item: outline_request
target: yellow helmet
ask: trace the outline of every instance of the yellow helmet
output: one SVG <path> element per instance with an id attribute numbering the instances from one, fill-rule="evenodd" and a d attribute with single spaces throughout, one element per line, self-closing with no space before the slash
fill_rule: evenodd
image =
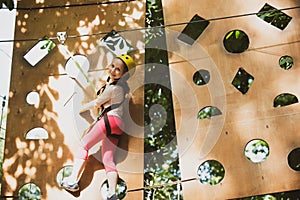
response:
<path id="1" fill-rule="evenodd" d="M 120 59 L 124 62 L 124 63 L 126 66 L 128 70 L 128 71 L 130 74 L 131 76 L 134 72 L 135 68 L 135 63 L 132 57 L 126 54 L 122 54 L 116 57 Z"/>

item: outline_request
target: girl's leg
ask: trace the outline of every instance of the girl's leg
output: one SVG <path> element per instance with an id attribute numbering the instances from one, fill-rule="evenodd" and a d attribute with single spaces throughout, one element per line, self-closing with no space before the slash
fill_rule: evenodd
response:
<path id="1" fill-rule="evenodd" d="M 72 172 L 70 176 L 64 179 L 64 181 L 70 184 L 73 184 L 78 183 L 82 174 L 83 173 L 86 162 L 86 160 L 77 158 L 75 158 L 73 164 L 73 168 Z"/>
<path id="2" fill-rule="evenodd" d="M 114 155 L 116 147 L 117 143 L 118 145 L 118 140 L 117 138 L 109 137 L 110 138 L 106 138 L 103 140 L 102 149 L 102 155 L 103 163 L 105 167 L 106 173 L 107 178 L 109 187 L 109 192 L 108 196 L 111 196 L 116 193 L 117 179 L 118 181 L 118 174 L 114 160 Z"/>
<path id="3" fill-rule="evenodd" d="M 108 195 L 109 197 L 115 194 L 116 192 L 117 183 L 118 177 L 118 173 L 114 171 L 110 171 L 112 172 L 107 172 L 106 176 L 107 176 L 109 186 L 109 190 Z"/>
<path id="4" fill-rule="evenodd" d="M 75 156 L 75 161 L 74 159 L 72 174 L 65 180 L 69 183 L 78 183 L 84 170 L 85 165 L 88 157 L 88 152 L 93 146 L 101 141 L 106 137 L 104 122 L 102 118 L 101 120 L 99 120 L 83 138 L 80 146 Z"/>

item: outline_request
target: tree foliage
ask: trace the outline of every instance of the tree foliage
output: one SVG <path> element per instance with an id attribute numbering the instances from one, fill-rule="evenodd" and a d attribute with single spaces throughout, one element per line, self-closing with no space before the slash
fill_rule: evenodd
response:
<path id="1" fill-rule="evenodd" d="M 149 83 L 145 85 L 144 123 L 145 127 L 145 131 L 144 150 L 145 154 L 144 179 L 144 183 L 145 187 L 154 186 L 158 186 L 145 190 L 145 194 L 144 199 L 177 199 L 179 194 L 181 198 L 181 190 L 176 184 L 174 185 L 163 186 L 163 185 L 177 181 L 180 179 L 180 174 L 178 158 L 178 153 L 175 123 L 173 109 L 172 93 L 171 89 L 170 76 L 168 67 L 168 55 L 166 49 L 165 33 L 163 28 L 158 28 L 155 26 L 160 26 L 164 25 L 161 1 L 159 0 L 152 1 L 148 0 L 146 3 L 146 25 L 149 27 L 155 27 L 147 30 L 146 37 L 145 68 L 145 81 Z"/>

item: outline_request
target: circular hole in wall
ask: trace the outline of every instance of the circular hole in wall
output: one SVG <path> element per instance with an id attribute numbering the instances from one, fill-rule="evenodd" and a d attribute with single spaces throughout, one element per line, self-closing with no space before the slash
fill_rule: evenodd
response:
<path id="1" fill-rule="evenodd" d="M 74 55 L 74 56 L 69 58 L 66 63 L 65 68 L 66 73 L 72 78 L 77 78 L 79 74 L 85 73 L 83 74 L 86 74 L 87 73 L 90 66 L 90 64 L 88 59 L 86 56 L 78 54 L 79 55 Z"/>
<path id="2" fill-rule="evenodd" d="M 201 183 L 204 184 L 215 185 L 220 183 L 223 179 L 225 175 L 225 170 L 222 164 L 219 162 L 215 160 L 208 160 L 204 162 L 198 167 L 198 177 Z"/>
<path id="3" fill-rule="evenodd" d="M 279 66 L 283 69 L 288 70 L 293 67 L 294 63 L 293 58 L 291 56 L 285 55 L 286 56 L 282 56 L 279 60 Z"/>
<path id="4" fill-rule="evenodd" d="M 282 93 L 275 97 L 273 103 L 273 107 L 277 108 L 280 107 L 286 106 L 297 103 L 299 102 L 298 98 L 294 94 L 286 93 Z"/>
<path id="5" fill-rule="evenodd" d="M 61 184 L 64 178 L 69 177 L 71 175 L 73 168 L 73 166 L 71 165 L 67 165 L 69 166 L 64 166 L 64 167 L 60 169 L 56 176 L 56 181 L 59 187 L 61 187 Z"/>
<path id="6" fill-rule="evenodd" d="M 293 149 L 289 154 L 287 160 L 288 158 L 288 163 L 291 168 L 296 171 L 300 171 L 300 148 L 295 148 L 297 149 Z"/>
<path id="7" fill-rule="evenodd" d="M 204 119 L 208 118 L 209 119 L 214 116 L 221 115 L 222 115 L 222 113 L 219 108 L 212 106 L 207 106 L 203 108 L 198 112 L 198 114 L 197 118 L 200 119 Z"/>
<path id="8" fill-rule="evenodd" d="M 247 50 L 249 46 L 250 40 L 249 42 L 249 38 L 245 32 L 241 30 L 232 30 L 227 33 L 226 34 L 223 40 L 223 44 L 226 50 L 231 53 L 241 53 Z"/>
<path id="9" fill-rule="evenodd" d="M 127 186 L 125 182 L 125 181 L 120 178 L 118 178 L 116 190 L 116 194 L 119 200 L 123 199 L 126 195 L 127 190 Z M 107 199 L 109 185 L 108 187 L 108 181 L 106 181 L 108 180 L 104 181 L 102 185 L 101 184 L 100 192 L 103 199 Z"/>
<path id="10" fill-rule="evenodd" d="M 193 82 L 197 85 L 205 85 L 209 82 L 210 78 L 210 74 L 209 71 L 201 69 L 202 70 L 200 70 L 195 73 L 194 72 L 193 78 Z"/>
<path id="11" fill-rule="evenodd" d="M 29 200 L 27 199 L 34 200 L 40 200 L 41 198 L 41 191 L 39 187 L 33 183 L 28 183 L 24 185 L 19 189 L 18 193 L 19 199 L 20 200 Z"/>
<path id="12" fill-rule="evenodd" d="M 247 143 L 244 150 L 245 155 L 251 162 L 256 163 L 262 162 L 266 160 L 270 153 L 269 146 L 264 140 L 258 139 L 254 139 Z"/>
<path id="13" fill-rule="evenodd" d="M 39 127 L 35 128 L 34 128 L 28 131 L 25 138 L 29 140 L 45 139 L 48 139 L 49 135 L 47 130 L 43 128 Z"/>
<path id="14" fill-rule="evenodd" d="M 34 92 L 29 92 L 26 96 L 26 102 L 30 105 L 38 106 L 40 101 L 40 96 L 38 92 L 32 91 Z"/>

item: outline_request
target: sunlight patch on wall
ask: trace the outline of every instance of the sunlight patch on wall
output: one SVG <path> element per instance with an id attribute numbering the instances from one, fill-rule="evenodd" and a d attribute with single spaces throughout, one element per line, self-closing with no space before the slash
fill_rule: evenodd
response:
<path id="1" fill-rule="evenodd" d="M 99 15 L 96 15 L 95 19 L 91 22 L 88 22 L 83 20 L 79 21 L 79 27 L 77 29 L 78 33 L 81 35 L 91 34 L 93 31 L 93 30 L 95 27 L 100 25 L 100 20 Z M 85 36 L 80 38 L 82 39 L 80 40 L 85 41 L 89 39 L 89 36 Z"/>
<path id="2" fill-rule="evenodd" d="M 36 0 L 36 4 L 40 4 L 38 3 L 42 4 L 46 1 L 44 0 Z"/>
<path id="3" fill-rule="evenodd" d="M 9 174 L 8 174 L 4 177 L 6 181 L 9 185 L 12 190 L 16 190 L 17 188 L 17 181 L 15 177 Z"/>

